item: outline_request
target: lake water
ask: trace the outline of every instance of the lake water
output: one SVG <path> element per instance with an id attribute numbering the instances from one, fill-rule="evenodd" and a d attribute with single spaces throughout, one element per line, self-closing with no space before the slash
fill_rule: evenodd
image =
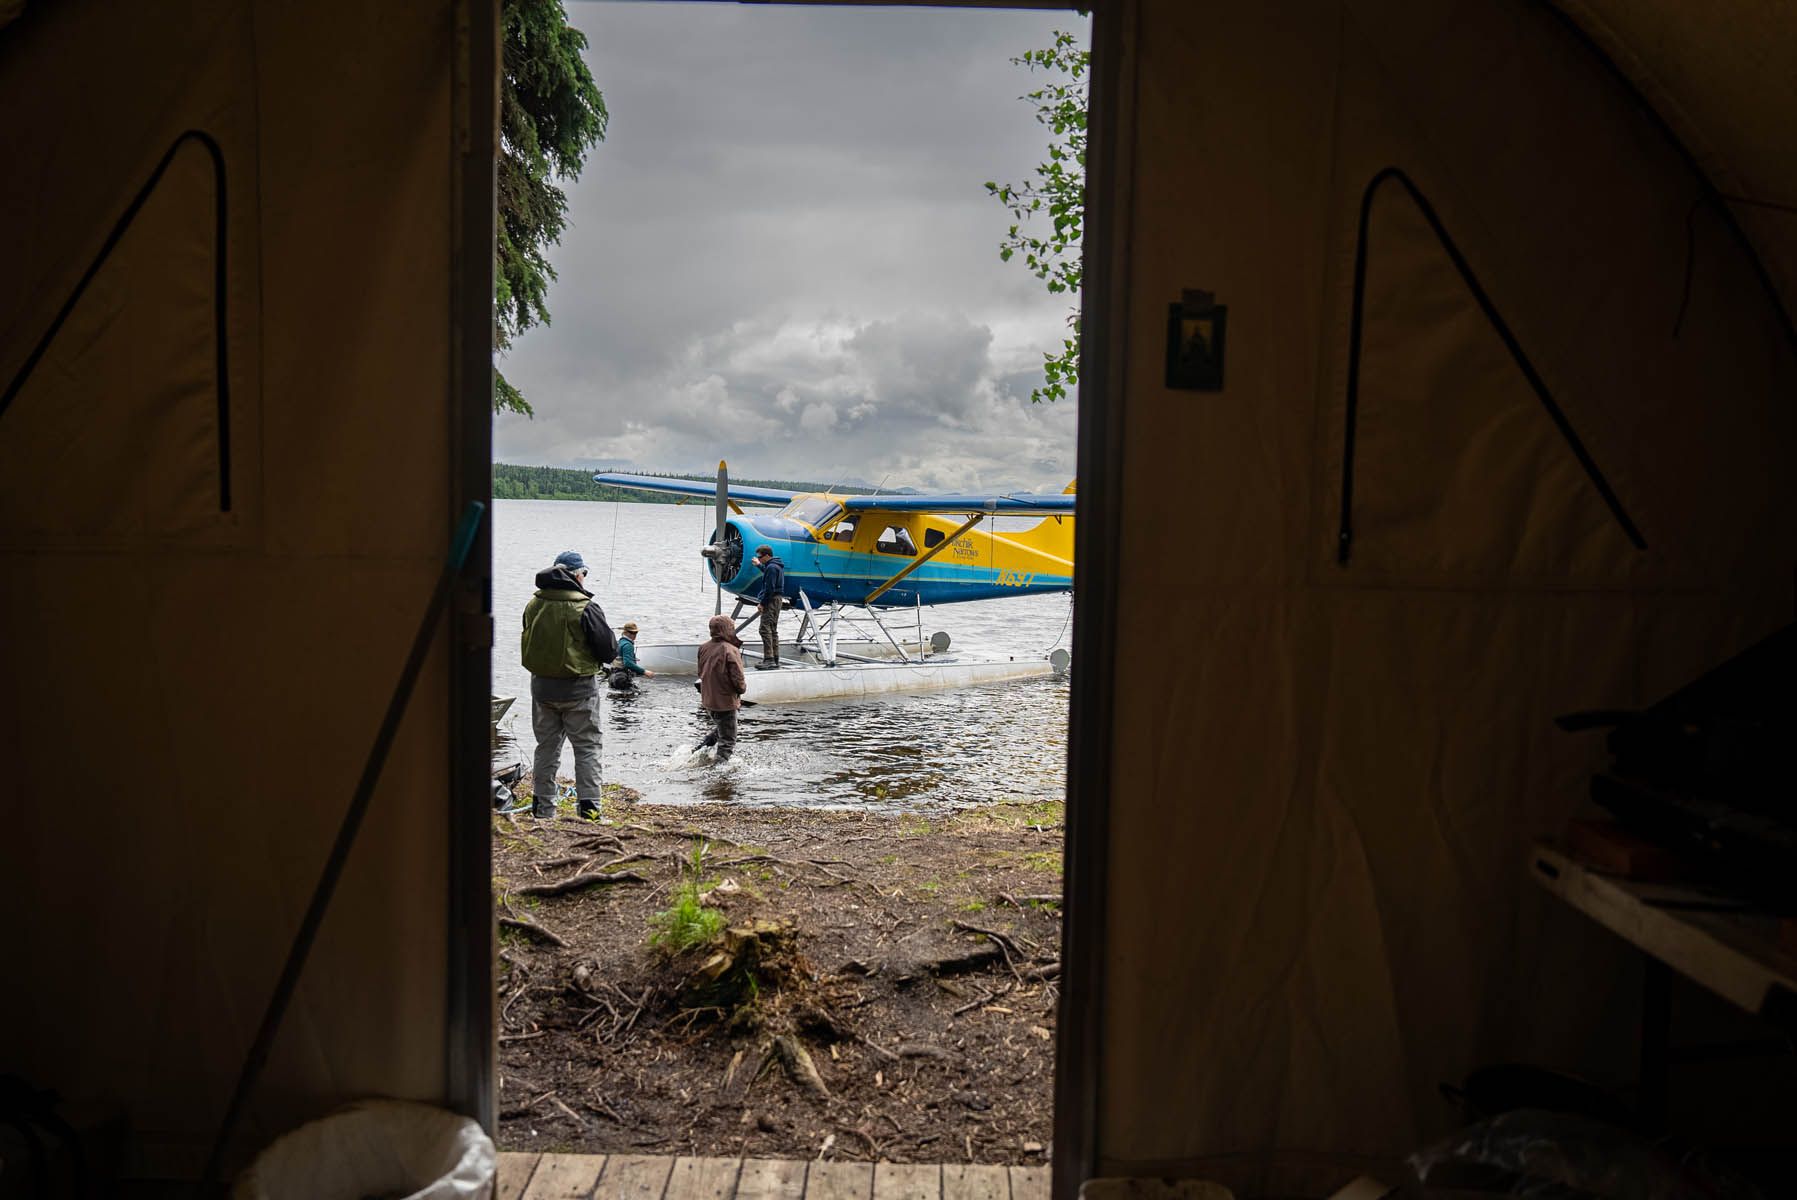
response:
<path id="1" fill-rule="evenodd" d="M 1060 799 L 1064 793 L 1068 682 L 1055 678 L 866 700 L 745 708 L 740 714 L 737 756 L 722 768 L 692 763 L 688 753 L 709 728 L 690 678 L 656 677 L 626 695 L 606 691 L 602 703 L 604 776 L 660 803 L 715 802 L 940 811 L 999 801 Z M 494 690 L 519 698 L 499 727 L 495 765 L 531 760 L 529 677 L 517 661 L 522 610 L 534 589 L 534 575 L 564 549 L 580 551 L 590 568 L 588 583 L 614 630 L 633 619 L 640 625 L 639 644 L 703 641 L 716 594 L 698 553 L 715 519 L 709 505 L 498 500 L 494 509 Z M 1070 597 L 1053 595 L 925 607 L 924 632 L 947 631 L 960 651 L 1038 656 L 1071 644 Z M 887 624 L 897 633 L 917 627 L 914 614 L 894 610 Z M 797 615 L 782 618 L 783 639 L 797 631 Z M 759 647 L 753 625 L 743 633 L 747 649 Z M 564 751 L 562 774 L 572 775 L 572 755 Z M 1029 521 L 1009 521 L 999 531 L 1028 526 Z"/>

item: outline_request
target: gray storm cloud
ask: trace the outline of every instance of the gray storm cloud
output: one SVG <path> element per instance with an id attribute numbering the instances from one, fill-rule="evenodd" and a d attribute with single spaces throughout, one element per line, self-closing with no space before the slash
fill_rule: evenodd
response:
<path id="1" fill-rule="evenodd" d="M 982 189 L 984 179 L 1023 180 L 1043 154 L 1044 134 L 1018 96 L 1034 82 L 1008 58 L 1048 42 L 1051 29 L 1086 26 L 1070 13 L 781 8 L 687 4 L 571 4 L 570 17 L 593 41 L 588 60 L 613 115 L 611 133 L 570 191 L 570 231 L 551 257 L 560 275 L 550 294 L 554 325 L 525 334 L 503 367 L 537 407 L 534 421 L 505 415 L 495 422 L 498 461 L 663 470 L 704 469 L 722 457 L 743 477 L 860 480 L 931 489 L 1061 488 L 1073 475 L 1075 404 L 1031 405 L 1043 352 L 1058 349 L 1067 308 L 1021 268 L 996 257 L 1006 215 Z"/>

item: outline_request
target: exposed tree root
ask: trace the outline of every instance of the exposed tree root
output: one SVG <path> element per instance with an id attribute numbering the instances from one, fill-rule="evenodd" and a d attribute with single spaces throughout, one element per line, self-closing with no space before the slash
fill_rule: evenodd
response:
<path id="1" fill-rule="evenodd" d="M 774 1040 L 774 1045 L 789 1076 L 806 1091 L 818 1100 L 827 1102 L 830 1098 L 830 1093 L 823 1081 L 808 1051 L 796 1038 L 790 1035 L 779 1035 Z"/>
<path id="2" fill-rule="evenodd" d="M 647 879 L 632 872 L 616 872 L 610 873 L 596 871 L 574 875 L 563 880 L 521 885 L 509 888 L 509 894 L 515 896 L 557 896 L 591 886 L 631 883 L 648 883 Z"/>
<path id="3" fill-rule="evenodd" d="M 569 944 L 563 937 L 543 926 L 530 921 L 514 917 L 501 915 L 497 920 L 500 926 L 519 930 L 557 947 L 565 947 Z"/>

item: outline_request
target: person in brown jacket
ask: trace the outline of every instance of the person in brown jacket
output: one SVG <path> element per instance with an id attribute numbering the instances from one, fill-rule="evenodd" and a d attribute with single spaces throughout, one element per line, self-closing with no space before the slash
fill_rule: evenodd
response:
<path id="1" fill-rule="evenodd" d="M 712 720 L 714 728 L 700 746 L 717 746 L 716 762 L 724 762 L 732 756 L 736 740 L 737 717 L 742 695 L 746 690 L 746 678 L 740 650 L 742 642 L 737 638 L 731 618 L 719 615 L 709 620 L 710 640 L 700 646 L 697 655 L 701 704 Z"/>

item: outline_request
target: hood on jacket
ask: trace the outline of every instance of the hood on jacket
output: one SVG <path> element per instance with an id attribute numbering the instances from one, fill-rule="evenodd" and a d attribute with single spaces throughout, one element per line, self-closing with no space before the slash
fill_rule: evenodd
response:
<path id="1" fill-rule="evenodd" d="M 574 590 L 590 598 L 593 594 L 585 588 L 566 567 L 555 565 L 538 572 L 535 578 L 535 587 L 540 590 Z"/>
<path id="2" fill-rule="evenodd" d="M 743 644 L 736 635 L 732 620 L 728 617 L 721 615 L 716 615 L 709 619 L 708 628 L 712 640 L 723 640 L 739 647 Z"/>

